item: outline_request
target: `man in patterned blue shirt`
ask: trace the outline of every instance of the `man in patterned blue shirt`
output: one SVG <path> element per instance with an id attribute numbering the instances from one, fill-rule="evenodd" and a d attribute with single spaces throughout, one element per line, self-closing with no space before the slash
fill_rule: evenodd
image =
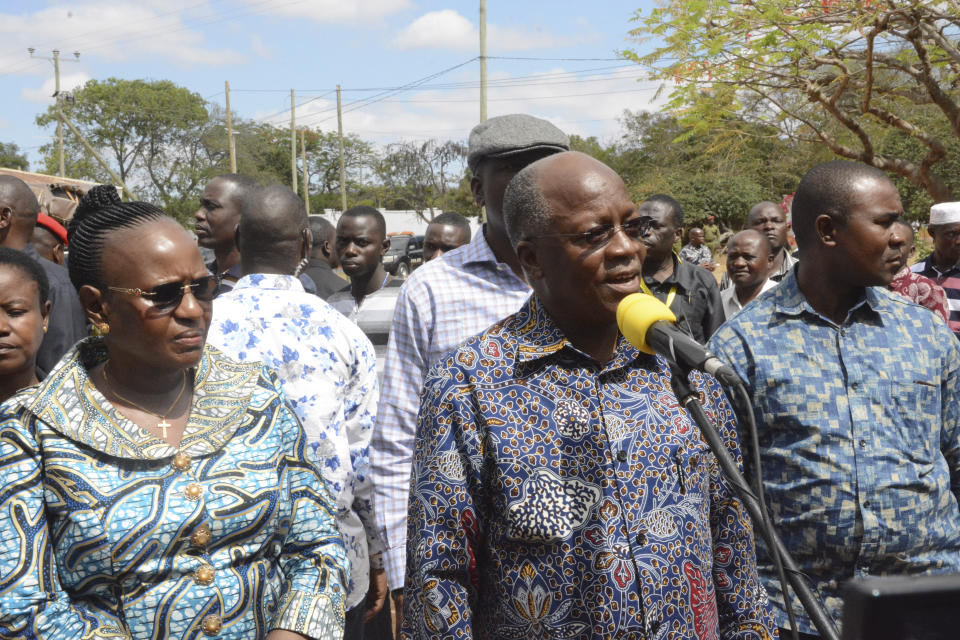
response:
<path id="1" fill-rule="evenodd" d="M 871 575 L 960 572 L 960 388 L 960 346 L 946 325 L 931 312 L 884 288 L 903 265 L 900 248 L 907 239 L 899 220 L 903 211 L 896 188 L 883 172 L 861 164 L 836 161 L 813 167 L 802 180 L 793 202 L 793 228 L 804 259 L 781 282 L 720 328 L 710 341 L 710 349 L 736 369 L 750 391 L 759 434 L 766 494 L 776 528 L 833 618 L 839 623 L 842 605 L 839 595 L 844 580 Z M 761 576 L 778 610 L 778 624 L 788 626 L 780 583 L 761 546 L 759 561 Z M 816 633 L 799 604 L 792 605 L 803 633 Z"/>
<path id="2" fill-rule="evenodd" d="M 639 215 L 622 180 L 609 167 L 583 154 L 569 151 L 542 159 L 520 171 L 507 188 L 504 211 L 507 231 L 534 295 L 515 313 L 444 356 L 427 374 L 419 416 L 411 488 L 402 638 L 482 638 L 682 638 L 758 640 L 773 638 L 774 622 L 757 575 L 750 523 L 699 433 L 671 390 L 671 373 L 663 358 L 642 353 L 624 340 L 616 325 L 616 306 L 626 295 L 639 291 L 647 218 Z M 697 375 L 692 380 L 733 455 L 739 457 L 733 414 L 716 381 Z"/>

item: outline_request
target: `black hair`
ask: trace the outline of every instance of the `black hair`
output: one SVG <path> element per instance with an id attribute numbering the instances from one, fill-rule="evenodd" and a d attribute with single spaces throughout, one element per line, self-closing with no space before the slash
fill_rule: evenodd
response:
<path id="1" fill-rule="evenodd" d="M 813 237 L 814 225 L 818 216 L 826 214 L 839 225 L 844 226 L 848 223 L 851 201 L 858 181 L 865 178 L 889 182 L 889 178 L 883 171 L 859 162 L 837 160 L 816 165 L 805 174 L 797 188 L 792 204 L 792 227 L 799 246 L 803 245 Z"/>
<path id="2" fill-rule="evenodd" d="M 314 245 L 317 246 L 326 241 L 330 240 L 332 235 L 335 234 L 335 228 L 333 224 L 325 218 L 319 215 L 310 215 L 308 220 L 313 238 Z"/>
<path id="3" fill-rule="evenodd" d="M 169 217 L 160 209 L 152 204 L 141 202 L 121 203 L 114 187 L 100 184 L 82 197 L 68 228 L 70 254 L 68 262 L 70 279 L 77 291 L 86 284 L 102 289 L 103 246 L 110 234 L 116 230 L 136 227 L 149 222 Z M 106 187 L 114 193 L 112 197 L 106 191 L 97 187 Z"/>
<path id="4" fill-rule="evenodd" d="M 229 174 L 223 174 L 215 177 L 214 180 L 218 179 L 232 184 L 236 187 L 229 197 L 237 204 L 238 211 L 248 199 L 261 188 L 260 183 L 255 179 L 247 175 L 235 173 Z"/>
<path id="5" fill-rule="evenodd" d="M 237 245 L 241 255 L 241 261 L 244 267 L 261 267 L 266 264 L 277 266 L 280 262 L 292 260 L 294 266 L 297 261 L 296 252 L 304 230 L 309 227 L 304 202 L 295 192 L 283 185 L 272 185 L 258 190 L 244 201 L 241 211 Z"/>
<path id="6" fill-rule="evenodd" d="M 343 212 L 340 219 L 349 218 L 369 217 L 373 219 L 378 230 L 381 234 L 383 238 L 386 238 L 386 222 L 381 212 L 373 207 L 365 205 L 360 205 L 348 209 Z"/>
<path id="7" fill-rule="evenodd" d="M 683 208 L 677 200 L 666 194 L 654 194 L 644 200 L 644 203 L 660 203 L 670 207 L 675 228 L 679 229 L 683 227 L 684 217 Z"/>
<path id="8" fill-rule="evenodd" d="M 552 210 L 550 204 L 547 200 L 540 185 L 540 163 L 536 162 L 521 169 L 510 181 L 504 193 L 503 204 L 503 219 L 512 246 L 516 249 L 520 241 L 534 237 L 546 232 L 550 226 Z"/>
<path id="9" fill-rule="evenodd" d="M 41 307 L 49 300 L 49 282 L 45 272 L 40 264 L 28 255 L 20 251 L 5 247 L 0 246 L 0 266 L 8 266 L 19 270 L 30 279 L 34 281 L 37 285 Z"/>
<path id="10" fill-rule="evenodd" d="M 450 225 L 461 229 L 466 233 L 467 242 L 471 237 L 471 230 L 469 222 L 466 217 L 456 212 L 444 212 L 431 219 L 430 224 Z"/>

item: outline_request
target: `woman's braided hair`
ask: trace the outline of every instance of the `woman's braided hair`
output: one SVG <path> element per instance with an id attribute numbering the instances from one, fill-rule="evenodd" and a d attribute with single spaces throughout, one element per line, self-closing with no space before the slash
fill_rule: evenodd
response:
<path id="1" fill-rule="evenodd" d="M 168 217 L 162 210 L 152 204 L 141 202 L 121 202 L 115 187 L 108 185 L 97 185 L 81 198 L 68 227 L 69 249 L 68 267 L 71 281 L 77 290 L 86 284 L 103 289 L 104 284 L 102 280 L 103 247 L 110 234 L 119 229 L 132 228 L 148 222 Z"/>

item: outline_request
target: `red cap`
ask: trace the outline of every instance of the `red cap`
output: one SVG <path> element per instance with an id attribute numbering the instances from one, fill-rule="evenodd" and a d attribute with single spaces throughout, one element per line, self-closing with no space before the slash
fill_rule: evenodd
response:
<path id="1" fill-rule="evenodd" d="M 37 224 L 44 227 L 58 237 L 61 242 L 66 246 L 68 245 L 67 231 L 59 222 L 50 216 L 41 212 L 38 215 Z"/>

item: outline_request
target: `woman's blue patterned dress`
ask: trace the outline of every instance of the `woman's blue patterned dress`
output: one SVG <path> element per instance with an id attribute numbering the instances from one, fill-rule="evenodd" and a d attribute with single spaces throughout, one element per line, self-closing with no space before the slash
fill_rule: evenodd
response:
<path id="1" fill-rule="evenodd" d="M 306 458 L 304 433 L 270 371 L 258 364 L 234 362 L 208 345 L 195 373 L 193 405 L 178 449 L 153 436 L 119 414 L 88 379 L 87 370 L 107 358 L 101 340 L 93 338 L 79 343 L 39 387 L 10 399 L 0 411 L 0 638 L 81 639 L 89 638 L 263 638 L 273 629 L 286 629 L 323 640 L 342 637 L 344 584 L 348 561 L 331 511 L 332 499 L 320 475 Z"/>

